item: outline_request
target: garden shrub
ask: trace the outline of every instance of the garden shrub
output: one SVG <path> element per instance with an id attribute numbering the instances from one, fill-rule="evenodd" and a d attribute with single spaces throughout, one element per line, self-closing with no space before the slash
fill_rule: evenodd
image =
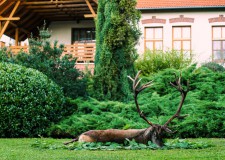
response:
<path id="1" fill-rule="evenodd" d="M 94 92 L 93 97 L 100 100 L 106 100 L 127 101 L 130 97 L 131 84 L 127 78 L 127 75 L 134 74 L 134 62 L 137 57 L 137 51 L 135 47 L 141 34 L 138 27 L 138 23 L 140 19 L 140 11 L 136 9 L 137 0 L 102 0 L 98 2 L 98 9 L 96 21 L 96 46 L 95 65 L 93 83 Z"/>
<path id="2" fill-rule="evenodd" d="M 182 70 L 182 83 L 187 83 L 188 78 L 190 82 L 190 90 L 187 96 L 180 115 L 187 114 L 188 117 L 181 119 L 175 119 L 169 126 L 173 126 L 172 130 L 177 130 L 176 134 L 170 134 L 166 137 L 179 137 L 183 138 L 192 137 L 225 137 L 225 91 L 225 74 L 220 72 L 215 72 L 205 67 L 196 68 L 196 65 L 193 65 L 188 68 Z M 92 129 L 106 129 L 115 128 L 119 129 L 140 128 L 144 128 L 149 126 L 144 120 L 140 118 L 137 112 L 133 101 L 127 102 L 127 103 L 107 101 L 98 101 L 94 99 L 85 100 L 77 99 L 75 103 L 77 104 L 77 112 L 63 120 L 56 125 L 52 126 L 49 132 L 50 136 L 60 137 L 64 135 L 71 137 L 77 136 L 83 132 Z M 150 119 L 153 123 L 164 124 L 176 111 L 180 101 L 180 93 L 175 89 L 169 85 L 169 82 L 174 80 L 174 73 L 175 71 L 178 75 L 180 71 L 173 69 L 166 69 L 151 76 L 143 77 L 142 82 L 154 80 L 154 85 L 139 94 L 138 99 L 141 109 L 149 120 Z"/>
<path id="3" fill-rule="evenodd" d="M 205 63 L 201 66 L 206 67 L 211 70 L 213 71 L 224 72 L 225 70 L 225 68 L 221 65 L 217 63 L 213 62 L 207 62 L 209 63 Z"/>
<path id="4" fill-rule="evenodd" d="M 16 56 L 14 58 L 14 63 L 22 65 L 27 67 L 36 69 L 45 74 L 62 88 L 65 96 L 72 98 L 76 98 L 79 96 L 86 96 L 87 93 L 86 88 L 87 84 L 87 80 L 82 72 L 81 72 L 75 68 L 76 58 L 71 58 L 73 57 L 68 55 L 62 56 L 62 54 L 64 49 L 64 45 L 58 45 L 57 41 L 54 42 L 53 47 L 49 40 L 51 36 L 50 32 L 44 26 L 39 32 L 39 38 L 33 38 L 33 37 L 29 39 L 29 54 L 21 52 Z"/>
<path id="5" fill-rule="evenodd" d="M 0 137 L 31 137 L 47 133 L 46 130 L 53 122 L 56 122 L 61 119 L 64 114 L 66 114 L 63 107 L 64 102 L 64 98 L 63 93 L 60 87 L 51 80 L 45 75 L 38 71 L 30 68 L 28 68 L 14 64 L 4 62 L 0 64 L 0 127 Z"/>
<path id="6" fill-rule="evenodd" d="M 144 55 L 140 55 L 138 59 L 135 64 L 135 65 L 137 69 L 142 71 L 142 74 L 146 76 L 168 68 L 181 69 L 186 67 L 190 65 L 192 60 L 191 58 L 187 58 L 185 54 L 184 53 L 180 53 L 174 50 L 170 51 L 162 52 L 164 51 L 153 51 L 147 50 L 142 54 Z"/>
<path id="7" fill-rule="evenodd" d="M 1 48 L 0 49 L 0 62 L 11 62 L 12 60 L 12 56 L 13 56 L 11 52 L 7 51 L 7 48 L 5 47 Z"/>

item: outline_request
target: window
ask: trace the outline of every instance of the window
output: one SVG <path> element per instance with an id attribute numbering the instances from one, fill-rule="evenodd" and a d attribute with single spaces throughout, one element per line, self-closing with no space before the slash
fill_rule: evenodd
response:
<path id="1" fill-rule="evenodd" d="M 73 28 L 72 31 L 72 44 L 76 42 L 81 42 L 79 41 L 86 42 L 95 40 L 95 28 L 82 28 L 84 29 Z"/>
<path id="2" fill-rule="evenodd" d="M 181 52 L 188 56 L 190 56 L 191 52 L 191 27 L 189 26 L 180 26 L 178 27 L 173 27 L 173 33 L 172 31 L 173 36 L 172 45 L 174 50 L 179 51 L 177 52 Z"/>
<path id="3" fill-rule="evenodd" d="M 163 28 L 161 27 L 152 27 L 150 28 L 145 28 L 145 49 L 148 49 L 154 51 L 159 50 L 163 50 Z"/>
<path id="4" fill-rule="evenodd" d="M 220 62 L 225 60 L 225 26 L 217 26 L 212 28 L 212 50 L 213 60 L 216 61 Z"/>

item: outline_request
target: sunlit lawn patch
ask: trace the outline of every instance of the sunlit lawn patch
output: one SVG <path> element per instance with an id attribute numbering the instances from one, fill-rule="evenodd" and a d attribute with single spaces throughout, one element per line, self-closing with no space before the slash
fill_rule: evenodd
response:
<path id="1" fill-rule="evenodd" d="M 1 143 L 0 152 L 0 159 L 3 160 L 64 160 L 100 160 L 98 159 L 105 160 L 133 160 L 138 159 L 143 160 L 160 159 L 169 159 L 167 160 L 176 159 L 206 159 L 211 160 L 215 159 L 219 160 L 225 158 L 225 139 L 188 139 L 189 143 L 193 142 L 195 144 L 200 142 L 211 145 L 209 147 L 201 149 L 168 149 L 170 150 L 160 149 L 154 150 L 150 149 L 128 150 L 121 150 L 107 151 L 97 150 L 93 151 L 87 150 L 80 150 L 80 151 L 64 149 L 62 143 L 69 140 L 67 139 L 48 139 L 0 139 L 0 145 Z M 50 144 L 56 147 L 48 148 L 33 147 L 31 146 L 37 142 L 37 140 L 41 140 L 41 142 L 45 142 L 47 147 Z M 170 143 L 174 140 L 169 140 Z"/>

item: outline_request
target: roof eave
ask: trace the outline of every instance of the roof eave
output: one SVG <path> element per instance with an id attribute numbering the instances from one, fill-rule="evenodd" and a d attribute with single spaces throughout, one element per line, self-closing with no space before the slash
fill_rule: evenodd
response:
<path id="1" fill-rule="evenodd" d="M 194 7 L 170 7 L 156 8 L 135 8 L 138 10 L 146 10 L 144 11 L 149 10 L 172 10 L 170 9 L 175 10 L 185 9 L 183 10 L 188 9 L 224 9 L 225 7 L 225 6 L 198 6 Z"/>

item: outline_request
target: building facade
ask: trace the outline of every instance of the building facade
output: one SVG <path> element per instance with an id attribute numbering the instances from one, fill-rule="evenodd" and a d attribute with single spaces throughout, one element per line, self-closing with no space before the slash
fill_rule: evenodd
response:
<path id="1" fill-rule="evenodd" d="M 139 26 L 142 33 L 137 48 L 139 54 L 143 54 L 147 49 L 152 50 L 172 51 L 170 50 L 182 51 L 187 56 L 192 56 L 194 61 L 202 63 L 210 61 L 221 62 L 223 63 L 225 58 L 225 1 L 223 0 L 216 2 L 192 0 L 186 1 L 182 0 L 178 2 L 173 0 L 168 1 L 162 0 L 158 0 L 157 3 L 152 0 L 138 0 L 137 9 L 141 11 L 141 18 Z M 54 22 L 50 24 L 49 28 L 52 32 L 52 40 L 57 39 L 60 43 L 69 44 L 73 44 L 74 42 L 95 40 L 95 25 L 93 20 L 80 20 L 82 21 L 70 22 Z"/>
<path id="2" fill-rule="evenodd" d="M 186 12 L 180 11 L 178 12 L 146 13 L 142 13 L 142 17 L 139 25 L 142 32 L 142 36 L 141 37 L 137 48 L 139 53 L 143 53 L 146 49 L 153 50 L 160 50 L 167 51 L 174 50 L 181 51 L 188 56 L 192 56 L 195 62 L 206 62 L 210 61 L 223 62 L 225 58 L 225 12 L 223 11 L 204 12 L 198 11 Z"/>
<path id="3" fill-rule="evenodd" d="M 156 0 L 158 1 L 150 0 L 138 0 L 137 8 L 142 12 L 141 20 L 139 24 L 142 34 L 139 44 L 137 48 L 139 53 L 143 53 L 146 49 L 153 50 L 159 50 L 168 51 L 172 50 L 181 51 L 187 56 L 192 56 L 194 61 L 201 63 L 212 61 L 224 63 L 225 57 L 225 0 L 219 0 L 215 1 L 207 0 L 201 1 L 203 0 Z"/>
<path id="4" fill-rule="evenodd" d="M 187 56 L 192 56 L 194 61 L 202 63 L 210 61 L 224 63 L 225 57 L 225 0 L 178 0 L 137 0 L 137 4 L 136 8 L 141 11 L 141 19 L 139 23 L 139 26 L 142 33 L 137 48 L 139 54 L 143 54 L 147 49 L 154 51 L 160 50 L 167 51 L 175 50 L 183 53 Z M 51 41 L 58 40 L 58 42 L 66 45 L 70 45 L 79 42 L 84 43 L 95 42 L 95 28 L 94 17 L 96 17 L 97 5 L 98 4 L 97 0 L 89 0 L 78 2 L 69 0 L 61 1 L 55 1 L 51 2 L 47 1 L 33 1 L 16 1 L 15 3 L 7 1 L 0 6 L 0 14 L 3 18 L 0 21 L 2 24 L 7 24 L 6 20 L 10 22 L 8 27 L 3 26 L 7 29 L 0 31 L 10 37 L 15 37 L 15 45 L 17 45 L 19 41 L 24 41 L 28 36 L 30 32 L 37 33 L 36 26 L 40 26 L 44 20 L 47 20 L 48 27 L 52 34 Z M 8 13 L 15 14 L 16 17 L 8 17 Z M 14 11 L 14 13 L 9 6 L 15 4 Z M 26 16 L 25 12 L 22 12 L 23 8 L 31 16 Z M 6 41 L 6 45 L 14 42 Z"/>

